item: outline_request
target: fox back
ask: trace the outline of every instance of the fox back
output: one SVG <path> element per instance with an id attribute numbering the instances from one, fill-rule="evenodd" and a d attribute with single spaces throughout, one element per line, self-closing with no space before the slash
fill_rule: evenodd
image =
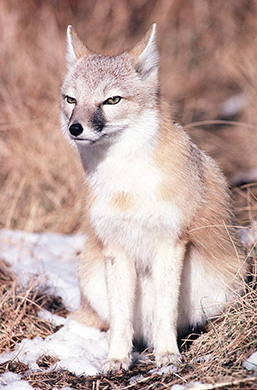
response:
<path id="1" fill-rule="evenodd" d="M 61 90 L 61 121 L 63 133 L 80 155 L 84 169 L 87 194 L 85 217 L 88 225 L 85 249 L 81 258 L 79 274 L 81 294 L 81 308 L 76 316 L 85 323 L 106 330 L 110 327 L 110 343 L 109 354 L 103 368 L 105 372 L 129 368 L 132 338 L 155 348 L 156 361 L 159 366 L 179 361 L 177 334 L 204 324 L 207 317 L 212 318 L 223 310 L 227 302 L 240 292 L 244 266 L 240 258 L 240 251 L 226 181 L 215 162 L 195 145 L 181 127 L 172 121 L 169 109 L 160 97 L 159 73 L 159 55 L 156 43 L 156 31 L 154 26 L 132 50 L 115 57 L 102 56 L 91 52 L 69 26 L 67 34 L 67 58 L 68 72 Z"/>

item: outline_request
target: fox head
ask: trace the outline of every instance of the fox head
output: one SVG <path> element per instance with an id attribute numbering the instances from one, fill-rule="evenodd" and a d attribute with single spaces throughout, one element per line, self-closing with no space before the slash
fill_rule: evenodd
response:
<path id="1" fill-rule="evenodd" d="M 101 144 L 110 142 L 129 129 L 140 116 L 144 110 L 154 110 L 158 101 L 158 93 L 159 85 L 158 78 L 159 56 L 156 43 L 156 28 L 155 23 L 140 42 L 130 51 L 117 56 L 104 56 L 93 53 L 80 39 L 70 25 L 67 30 L 67 75 L 61 89 L 61 119 L 62 129 L 65 135 L 71 142 L 79 147 L 94 144 Z"/>

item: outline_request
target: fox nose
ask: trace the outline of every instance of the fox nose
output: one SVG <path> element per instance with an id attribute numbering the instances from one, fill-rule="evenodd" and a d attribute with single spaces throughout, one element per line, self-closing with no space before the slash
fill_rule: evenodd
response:
<path id="1" fill-rule="evenodd" d="M 76 137 L 82 134 L 83 130 L 83 128 L 81 124 L 79 123 L 73 123 L 69 128 L 69 130 L 70 134 Z"/>

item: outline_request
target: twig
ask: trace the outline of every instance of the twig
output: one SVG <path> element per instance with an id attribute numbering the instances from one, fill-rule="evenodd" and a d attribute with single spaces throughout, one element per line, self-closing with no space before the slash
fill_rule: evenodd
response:
<path id="1" fill-rule="evenodd" d="M 257 377 L 255 376 L 251 376 L 253 377 L 248 377 L 234 380 L 225 382 L 221 382 L 216 384 L 199 384 L 199 385 L 188 388 L 188 390 L 213 390 L 223 388 L 223 387 L 234 386 L 248 382 L 253 382 L 257 381 Z"/>
<path id="2" fill-rule="evenodd" d="M 126 389 L 127 389 L 131 388 L 140 383 L 142 383 L 152 379 L 153 378 L 157 376 L 159 376 L 159 375 L 155 373 L 155 374 L 148 376 L 137 381 L 131 384 L 121 388 L 125 390 Z"/>
<path id="3" fill-rule="evenodd" d="M 216 125 L 214 124 L 222 125 L 226 125 L 241 126 L 247 128 L 256 130 L 257 128 L 257 126 L 253 124 L 249 124 L 247 123 L 234 121 L 222 120 L 206 120 L 202 121 L 195 122 L 185 125 L 184 126 L 185 130 L 187 128 L 196 127 L 204 125 Z"/>

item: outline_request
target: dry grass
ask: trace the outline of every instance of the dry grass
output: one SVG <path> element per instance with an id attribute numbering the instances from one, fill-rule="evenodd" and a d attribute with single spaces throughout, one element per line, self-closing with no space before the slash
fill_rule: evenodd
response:
<path id="1" fill-rule="evenodd" d="M 65 31 L 67 24 L 73 24 L 89 46 L 105 53 L 115 54 L 122 49 L 131 47 L 154 20 L 158 23 L 158 37 L 161 54 L 161 86 L 163 95 L 172 105 L 175 119 L 183 123 L 197 144 L 215 157 L 231 182 L 238 182 L 239 173 L 244 180 L 249 169 L 256 168 L 257 142 L 257 112 L 255 108 L 257 97 L 257 3 L 253 0 L 194 0 L 185 2 L 178 0 L 81 0 L 29 0 L 23 3 L 16 0 L 1 0 L 0 5 L 0 76 L 1 80 L 0 97 L 0 227 L 19 229 L 30 231 L 54 230 L 66 233 L 83 231 L 83 210 L 85 201 L 81 179 L 80 164 L 61 136 L 59 128 L 58 99 L 59 89 L 64 73 Z M 183 346 L 184 363 L 175 376 L 149 376 L 149 370 L 153 365 L 139 364 L 123 376 L 109 377 L 78 378 L 67 372 L 35 373 L 25 378 L 36 388 L 45 390 L 69 385 L 75 389 L 143 388 L 152 389 L 166 389 L 176 382 L 199 380 L 215 384 L 215 388 L 257 388 L 255 379 L 245 380 L 246 374 L 240 364 L 256 347 L 257 330 L 256 325 L 256 288 L 254 275 L 253 282 L 247 288 L 246 295 L 238 300 L 237 307 L 230 307 L 221 319 L 193 342 Z M 37 316 L 38 308 L 47 305 L 52 310 L 59 310 L 60 302 L 48 297 L 42 285 L 39 289 L 34 280 L 26 287 L 18 285 L 15 277 L 2 261 L 0 267 L 0 351 L 11 348 L 24 337 L 46 336 L 56 330 Z M 238 224 L 246 226 L 257 219 L 257 183 L 249 183 L 240 188 L 233 188 L 233 197 Z M 236 114 L 224 117 L 220 107 L 227 98 L 238 93 L 245 93 L 245 104 Z M 23 373 L 28 369 L 21 364 L 11 362 L 0 367 L 0 373 L 8 370 Z M 129 377 L 140 373 L 146 378 L 133 386 L 129 386 Z M 199 362 L 191 360 L 210 353 L 213 360 Z M 41 363 L 45 368 L 49 363 L 49 357 L 44 357 Z M 224 381 L 238 380 L 237 384 L 225 386 Z M 232 121 L 224 123 L 219 120 Z"/>
<path id="2" fill-rule="evenodd" d="M 37 335 L 44 338 L 58 329 L 49 323 L 39 318 L 37 314 L 40 308 L 45 308 L 56 314 L 66 315 L 67 311 L 63 306 L 60 299 L 51 295 L 45 288 L 44 284 L 39 280 L 41 278 L 31 279 L 27 286 L 20 285 L 17 281 L 16 275 L 12 272 L 4 261 L 0 261 L 0 353 L 4 351 L 14 349 L 16 344 L 26 338 L 32 339 Z"/>
<path id="3" fill-rule="evenodd" d="M 33 373 L 28 372 L 28 367 L 23 363 L 11 361 L 0 365 L 0 373 L 9 371 L 21 374 L 34 388 L 45 390 L 51 389 L 55 386 L 61 388 L 67 386 L 76 389 L 111 389 L 115 388 L 126 389 L 166 389 L 176 383 L 184 384 L 194 381 L 199 381 L 210 384 L 202 389 L 252 389 L 256 388 L 257 377 L 247 374 L 241 363 L 257 348 L 257 325 L 256 321 L 257 301 L 256 285 L 257 277 L 257 259 L 256 247 L 248 253 L 252 258 L 253 267 L 250 280 L 246 286 L 244 295 L 239 298 L 236 305 L 228 307 L 226 311 L 221 317 L 209 324 L 205 331 L 197 335 L 191 334 L 182 343 L 181 347 L 183 363 L 176 373 L 161 376 L 156 373 L 150 373 L 151 369 L 155 368 L 153 355 L 149 352 L 147 361 L 135 364 L 130 371 L 120 375 L 110 376 L 78 377 L 67 371 L 57 371 L 47 370 L 56 360 L 48 356 L 42 356 L 37 363 L 45 371 Z M 16 343 L 27 337 L 32 338 L 38 335 L 44 337 L 55 332 L 58 328 L 39 318 L 37 314 L 39 309 L 43 307 L 55 313 L 66 315 L 61 302 L 54 297 L 49 297 L 44 290 L 44 286 L 38 285 L 38 281 L 32 280 L 26 288 L 18 285 L 15 276 L 5 264 L 1 261 L 0 283 L 1 287 L 0 314 L 1 321 L 0 338 L 0 351 L 12 349 Z M 131 384 L 130 379 L 135 376 L 140 376 L 137 382 Z"/>
<path id="4" fill-rule="evenodd" d="M 178 0 L 120 0 L 116 2 L 111 0 L 61 1 L 47 0 L 43 1 L 29 0 L 24 7 L 18 0 L 2 0 L 0 4 L 1 39 L 0 44 L 1 61 L 0 66 L 0 77 L 2 81 L 0 92 L 0 181 L 1 185 L 0 202 L 0 227 L 21 229 L 29 231 L 56 230 L 66 233 L 84 230 L 83 219 L 84 196 L 78 165 L 74 152 L 67 146 L 60 132 L 58 106 L 59 89 L 65 70 L 65 31 L 67 24 L 72 23 L 92 48 L 113 54 L 125 48 L 130 48 L 154 20 L 158 22 L 158 37 L 161 54 L 161 79 L 162 93 L 172 105 L 175 118 L 188 125 L 197 120 L 214 120 L 219 118 L 219 105 L 234 93 L 243 92 L 246 96 L 246 104 L 235 119 L 246 124 L 237 126 L 211 126 L 191 127 L 189 131 L 198 144 L 215 157 L 230 178 L 236 171 L 245 171 L 256 165 L 257 141 L 257 128 L 246 127 L 248 123 L 257 124 L 255 105 L 256 98 L 257 26 L 257 3 L 253 0 L 217 1 L 195 0 L 186 3 Z"/>

